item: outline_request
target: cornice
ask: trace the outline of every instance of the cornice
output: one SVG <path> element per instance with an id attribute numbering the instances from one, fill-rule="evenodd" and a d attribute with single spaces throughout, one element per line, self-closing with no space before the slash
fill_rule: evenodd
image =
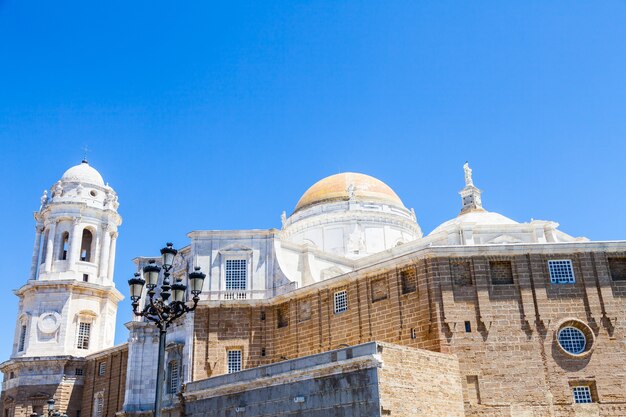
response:
<path id="1" fill-rule="evenodd" d="M 80 294 L 94 293 L 99 296 L 111 299 L 116 303 L 122 300 L 124 297 L 114 286 L 103 286 L 92 283 L 73 280 L 53 280 L 49 281 L 29 280 L 27 283 L 18 289 L 14 290 L 14 294 L 18 296 L 23 296 L 29 292 L 35 290 L 35 291 L 41 288 L 53 289 L 60 288 L 69 288 L 70 291 Z"/>
<path id="2" fill-rule="evenodd" d="M 120 352 L 126 350 L 128 350 L 128 342 L 127 342 L 122 343 L 122 344 L 108 348 L 106 348 L 97 352 L 90 354 L 85 357 L 85 359 L 96 359 L 113 353 Z"/>
<path id="3" fill-rule="evenodd" d="M 281 294 L 266 299 L 250 300 L 201 300 L 198 305 L 212 308 L 234 308 L 262 306 L 268 306 L 285 302 L 321 291 L 339 287 L 349 284 L 366 275 L 374 275 L 385 271 L 412 264 L 420 260 L 433 258 L 441 256 L 450 257 L 485 256 L 510 256 L 528 254 L 556 254 L 590 252 L 626 252 L 626 241 L 602 241 L 600 242 L 579 242 L 557 243 L 527 244 L 499 244 L 460 246 L 433 246 L 427 245 L 423 247 L 406 251 L 403 246 L 389 250 L 396 253 L 382 252 L 388 256 L 381 259 L 377 254 L 358 260 L 356 268 L 352 271 Z M 400 252 L 401 248 L 404 252 Z"/>
<path id="4" fill-rule="evenodd" d="M 189 232 L 186 236 L 192 239 L 207 238 L 243 238 L 266 237 L 271 237 L 278 234 L 279 230 L 274 228 L 269 229 L 259 229 L 237 230 L 197 230 Z"/>
<path id="5" fill-rule="evenodd" d="M 62 362 L 66 363 L 69 362 L 79 362 L 87 360 L 82 357 L 78 357 L 70 355 L 61 355 L 59 356 L 38 356 L 28 357 L 12 358 L 1 363 L 0 364 L 0 372 L 4 372 L 9 368 L 14 367 L 18 367 L 21 365 L 32 365 L 34 362 L 38 365 L 45 365 Z"/>

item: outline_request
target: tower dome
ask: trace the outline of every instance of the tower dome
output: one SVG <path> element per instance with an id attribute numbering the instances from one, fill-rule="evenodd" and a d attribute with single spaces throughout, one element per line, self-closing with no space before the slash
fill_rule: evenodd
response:
<path id="1" fill-rule="evenodd" d="M 74 166 L 65 171 L 65 172 L 61 178 L 61 181 L 66 182 L 79 182 L 83 183 L 96 185 L 101 186 L 105 185 L 104 181 L 101 175 L 97 170 L 90 166 L 86 160 L 84 160 L 79 164 Z"/>
<path id="2" fill-rule="evenodd" d="M 336 201 L 346 201 L 350 200 L 359 201 L 365 201 L 385 203 L 393 206 L 404 207 L 403 203 L 396 193 L 385 183 L 371 176 L 359 173 L 348 172 L 332 175 L 317 182 L 304 193 L 296 205 L 294 212 L 316 204 L 325 203 Z"/>
<path id="3" fill-rule="evenodd" d="M 317 182 L 308 189 L 299 200 L 292 215 L 288 218 L 283 214 L 282 238 L 291 242 L 308 245 L 322 251 L 349 258 L 357 258 L 382 251 L 403 243 L 420 238 L 422 234 L 413 212 L 405 207 L 398 195 L 385 183 L 373 177 L 364 174 L 349 172 L 329 176 Z"/>

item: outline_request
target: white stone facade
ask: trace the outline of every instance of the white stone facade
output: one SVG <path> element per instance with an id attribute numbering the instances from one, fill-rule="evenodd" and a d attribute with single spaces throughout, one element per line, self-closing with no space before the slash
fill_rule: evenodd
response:
<path id="1" fill-rule="evenodd" d="M 117 229 L 122 220 L 117 211 L 117 196 L 113 189 L 104 183 L 99 173 L 85 162 L 67 170 L 60 180 L 51 188 L 49 198 L 46 190 L 42 196 L 40 210 L 34 214 L 36 222 L 36 232 L 29 281 L 14 293 L 20 298 L 12 358 L 69 355 L 83 357 L 103 349 L 113 346 L 117 306 L 122 297 L 113 282 Z"/>

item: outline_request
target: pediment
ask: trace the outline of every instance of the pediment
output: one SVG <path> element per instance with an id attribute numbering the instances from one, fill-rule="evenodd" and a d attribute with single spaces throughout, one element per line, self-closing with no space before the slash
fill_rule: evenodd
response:
<path id="1" fill-rule="evenodd" d="M 523 243 L 523 241 L 513 236 L 505 234 L 502 234 L 493 239 L 489 240 L 486 244 L 506 244 L 519 243 Z"/>
<path id="2" fill-rule="evenodd" d="M 333 266 L 322 270 L 320 274 L 322 279 L 323 280 L 335 277 L 343 274 L 344 272 L 342 269 L 336 266 Z"/>

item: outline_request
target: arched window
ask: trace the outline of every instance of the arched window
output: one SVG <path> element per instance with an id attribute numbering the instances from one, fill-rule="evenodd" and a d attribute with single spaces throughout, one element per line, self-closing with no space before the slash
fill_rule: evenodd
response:
<path id="1" fill-rule="evenodd" d="M 59 255 L 59 260 L 66 260 L 68 255 L 69 245 L 69 232 L 63 232 L 62 236 L 61 237 Z"/>
<path id="2" fill-rule="evenodd" d="M 168 385 L 167 389 L 168 393 L 174 393 L 178 392 L 179 387 L 180 383 L 180 378 L 179 365 L 177 360 L 171 360 L 168 365 Z"/>
<path id="3" fill-rule="evenodd" d="M 81 261 L 91 262 L 91 254 L 93 237 L 92 233 L 88 229 L 84 229 L 82 235 L 81 245 L 80 258 Z"/>
<path id="4" fill-rule="evenodd" d="M 98 392 L 94 397 L 93 413 L 92 414 L 93 417 L 103 417 L 104 405 L 104 397 L 102 392 Z"/>
<path id="5" fill-rule="evenodd" d="M 18 345 L 18 352 L 20 352 L 24 351 L 25 347 L 26 336 L 27 330 L 27 326 L 26 324 L 22 324 L 20 329 L 20 333 Z"/>

